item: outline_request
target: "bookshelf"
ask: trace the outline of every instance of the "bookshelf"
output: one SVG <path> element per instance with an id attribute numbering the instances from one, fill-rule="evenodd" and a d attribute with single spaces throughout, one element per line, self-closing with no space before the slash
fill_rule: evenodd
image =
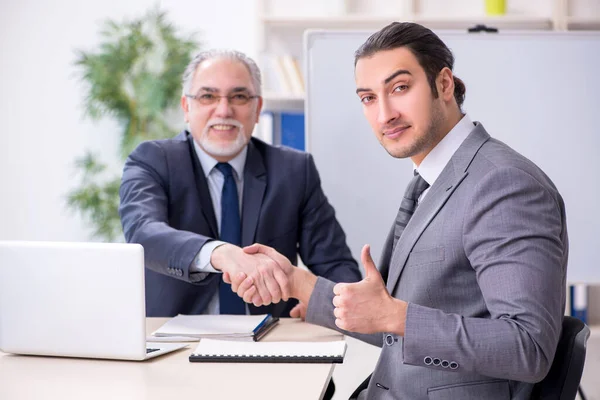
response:
<path id="1" fill-rule="evenodd" d="M 467 28 L 477 24 L 484 24 L 491 25 L 500 29 L 527 29 L 552 30 L 554 22 L 552 18 L 540 16 L 523 16 L 519 15 L 511 16 L 447 16 L 435 15 L 408 15 L 401 18 L 394 18 L 379 16 L 369 16 L 351 15 L 328 17 L 321 16 L 313 17 L 297 17 L 289 16 L 275 17 L 267 16 L 262 19 L 262 23 L 272 28 L 292 29 L 296 28 L 305 29 L 343 29 L 376 29 L 396 20 L 413 21 L 427 26 L 433 29 L 458 29 Z M 573 19 L 584 19 L 581 17 L 573 17 Z"/>
<path id="2" fill-rule="evenodd" d="M 485 14 L 485 0 L 305 0 L 301 2 L 290 0 L 256 0 L 257 18 L 258 61 L 263 73 L 265 92 L 265 111 L 303 111 L 303 97 L 302 91 L 290 89 L 291 83 L 285 82 L 283 76 L 293 73 L 280 67 L 282 57 L 294 58 L 302 71 L 303 61 L 303 33 L 308 29 L 376 30 L 396 20 L 417 22 L 435 30 L 448 29 L 465 30 L 477 24 L 484 24 L 503 30 L 539 30 L 543 31 L 566 30 L 600 30 L 600 0 L 507 0 L 507 13 L 499 16 L 489 16 Z"/>
<path id="3" fill-rule="evenodd" d="M 567 30 L 600 30 L 600 17 L 582 17 L 577 16 L 573 17 L 567 17 Z"/>
<path id="4" fill-rule="evenodd" d="M 263 109 L 274 112 L 289 111 L 300 112 L 304 112 L 304 96 L 300 95 L 289 95 L 281 94 L 274 92 L 264 92 L 263 97 L 264 100 L 263 105 Z"/>

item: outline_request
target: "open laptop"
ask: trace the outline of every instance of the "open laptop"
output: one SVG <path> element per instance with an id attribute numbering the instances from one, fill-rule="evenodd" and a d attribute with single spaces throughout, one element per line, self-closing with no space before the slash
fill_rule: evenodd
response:
<path id="1" fill-rule="evenodd" d="M 144 250 L 140 244 L 0 241 L 0 350 L 8 353 L 38 355 L 129 360 L 143 360 L 161 355 L 186 346 L 180 343 L 146 343 L 144 269 Z"/>

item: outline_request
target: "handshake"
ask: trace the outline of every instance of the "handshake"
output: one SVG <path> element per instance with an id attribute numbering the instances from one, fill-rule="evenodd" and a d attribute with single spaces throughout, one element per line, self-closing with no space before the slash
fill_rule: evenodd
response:
<path id="1" fill-rule="evenodd" d="M 311 273 L 293 266 L 287 258 L 279 253 L 273 248 L 259 244 L 255 244 L 242 248 L 229 244 L 225 244 L 216 248 L 211 255 L 211 263 L 215 269 L 220 270 L 223 274 L 223 280 L 231 285 L 233 291 L 246 302 L 259 306 L 286 301 L 290 298 L 300 298 L 298 293 L 299 282 L 306 279 L 306 274 L 315 277 Z M 292 317 L 304 317 L 306 307 L 301 303 L 289 312 Z"/>
<path id="2" fill-rule="evenodd" d="M 215 269 L 222 271 L 224 281 L 231 284 L 233 290 L 248 303 L 259 306 L 295 298 L 301 302 L 289 312 L 291 316 L 304 319 L 306 315 L 306 308 L 318 278 L 310 272 L 300 268 L 293 267 L 287 258 L 270 247 L 258 244 L 242 248 L 229 244 L 224 244 L 214 250 L 211 257 L 211 263 Z M 332 303 L 336 326 L 342 330 L 366 334 L 385 332 L 393 332 L 404 336 L 408 302 L 392 297 L 387 290 L 386 285 L 370 254 L 370 245 L 364 245 L 361 254 L 361 259 L 366 275 L 361 281 L 352 283 L 338 283 L 333 286 L 333 298 Z"/>

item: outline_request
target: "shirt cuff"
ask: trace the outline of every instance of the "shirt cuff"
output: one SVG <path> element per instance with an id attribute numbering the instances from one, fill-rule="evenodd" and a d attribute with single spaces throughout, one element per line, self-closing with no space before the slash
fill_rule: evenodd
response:
<path id="1" fill-rule="evenodd" d="M 190 268 L 190 272 L 217 273 L 221 273 L 221 271 L 214 269 L 210 261 L 212 253 L 216 248 L 226 243 L 226 242 L 214 240 L 206 243 L 201 249 L 194 259 L 192 263 Z"/>

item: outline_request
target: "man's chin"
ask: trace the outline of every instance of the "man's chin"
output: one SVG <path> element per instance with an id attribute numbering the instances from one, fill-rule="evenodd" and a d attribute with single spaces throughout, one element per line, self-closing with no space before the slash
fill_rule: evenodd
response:
<path id="1" fill-rule="evenodd" d="M 401 159 L 408 158 L 413 156 L 415 152 L 414 149 L 408 149 L 405 147 L 396 145 L 386 144 L 384 142 L 383 146 L 390 156 Z"/>
<path id="2" fill-rule="evenodd" d="M 247 143 L 241 144 L 234 141 L 232 142 L 221 142 L 205 141 L 202 146 L 206 152 L 214 156 L 225 157 L 229 157 L 237 155 L 244 147 Z"/>

